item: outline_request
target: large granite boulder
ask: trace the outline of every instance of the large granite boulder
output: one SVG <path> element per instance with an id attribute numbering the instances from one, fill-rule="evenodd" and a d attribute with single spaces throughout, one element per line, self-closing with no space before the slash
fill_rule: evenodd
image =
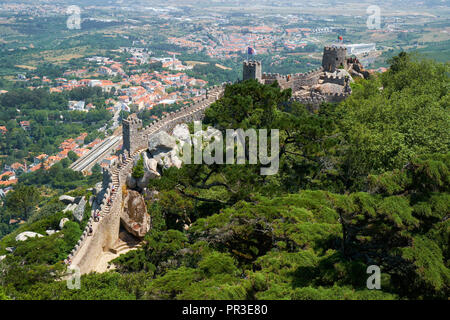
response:
<path id="1" fill-rule="evenodd" d="M 348 68 L 350 74 L 354 77 L 358 77 L 366 79 L 368 79 L 370 75 L 370 73 L 366 70 L 364 68 L 360 62 L 353 62 L 355 63 L 351 63 Z"/>
<path id="2" fill-rule="evenodd" d="M 185 142 L 190 142 L 190 135 L 188 127 L 186 124 L 179 124 L 174 129 L 174 136 L 169 135 L 166 131 L 161 131 L 151 136 L 148 142 L 148 150 L 140 155 L 136 155 L 134 159 L 134 164 L 136 166 L 142 155 L 144 167 L 144 176 L 140 178 L 134 178 L 131 173 L 127 175 L 126 182 L 127 187 L 130 189 L 142 191 L 148 186 L 150 180 L 160 178 L 162 170 L 175 166 L 180 169 L 183 164 L 179 150 L 181 147 L 176 143 L 178 143 L 182 146 Z"/>
<path id="3" fill-rule="evenodd" d="M 25 241 L 29 239 L 29 238 L 33 238 L 37 237 L 39 238 L 44 236 L 38 233 L 29 231 L 25 231 L 16 236 L 15 240 L 18 241 Z"/>
<path id="4" fill-rule="evenodd" d="M 131 234 L 136 237 L 142 239 L 145 235 L 150 229 L 150 216 L 147 212 L 147 209 L 144 198 L 137 192 L 129 189 L 124 201 L 124 207 L 121 214 L 121 223 L 124 228 Z"/>
<path id="5" fill-rule="evenodd" d="M 176 125 L 174 129 L 173 128 L 172 136 L 176 139 L 183 142 L 190 142 L 191 138 L 188 126 L 185 124 L 178 124 L 180 125 Z"/>
<path id="6" fill-rule="evenodd" d="M 172 165 L 178 168 L 179 169 L 180 169 L 183 163 L 181 159 L 176 155 L 172 155 L 171 159 Z"/>
<path id="7" fill-rule="evenodd" d="M 131 173 L 127 175 L 126 183 L 128 188 L 133 189 L 138 189 L 142 190 L 147 187 L 151 179 L 155 179 L 160 177 L 160 174 L 157 169 L 158 164 L 157 160 L 149 157 L 146 152 L 143 153 L 144 169 L 144 176 L 141 178 L 134 178 Z M 135 161 L 135 165 L 138 163 Z"/>
<path id="8" fill-rule="evenodd" d="M 168 151 L 170 152 L 160 152 L 153 155 L 153 159 L 157 162 L 157 165 L 161 168 L 166 168 L 170 167 L 171 163 L 171 156 L 172 150 Z"/>
<path id="9" fill-rule="evenodd" d="M 92 207 L 94 203 L 95 197 L 94 196 L 90 196 L 89 198 L 89 202 L 88 200 L 90 206 Z"/>
<path id="10" fill-rule="evenodd" d="M 145 152 L 143 153 L 144 169 L 146 171 L 150 171 L 157 172 L 157 167 L 158 163 L 157 160 L 154 159 L 149 157 L 147 152 Z"/>
<path id="11" fill-rule="evenodd" d="M 59 228 L 62 230 L 64 226 L 69 220 L 68 218 L 62 218 L 59 223 Z"/>
<path id="12" fill-rule="evenodd" d="M 161 131 L 152 136 L 149 140 L 149 146 L 148 150 L 150 155 L 161 169 L 166 169 L 174 166 L 173 159 L 178 155 L 176 139 L 168 134 L 167 132 Z M 150 165 L 154 165 L 153 161 Z M 175 162 L 178 163 L 178 161 Z"/>
<path id="13" fill-rule="evenodd" d="M 148 142 L 148 149 L 149 151 L 152 155 L 157 154 L 162 152 L 165 153 L 170 151 L 174 148 L 176 147 L 176 140 L 166 132 L 165 131 L 161 131 L 151 136 Z"/>
<path id="14" fill-rule="evenodd" d="M 67 206 L 63 211 L 64 213 L 69 211 L 74 212 L 76 209 L 78 205 L 75 203 L 71 204 L 67 205 Z"/>
<path id="15" fill-rule="evenodd" d="M 352 76 L 352 77 L 356 77 L 366 79 L 370 76 L 367 71 L 364 72 L 367 72 L 367 73 L 362 73 L 357 71 L 353 69 L 350 69 L 349 72 Z"/>
<path id="16" fill-rule="evenodd" d="M 148 187 L 149 181 L 153 179 L 156 179 L 160 177 L 160 175 L 157 171 L 149 170 L 150 171 L 145 171 L 144 176 L 136 181 L 136 184 L 138 188 L 142 190 Z"/>
<path id="17" fill-rule="evenodd" d="M 82 197 L 79 202 L 76 208 L 73 212 L 73 215 L 75 219 L 79 222 L 80 222 L 83 220 L 85 208 L 87 203 L 85 197 Z"/>
<path id="18" fill-rule="evenodd" d="M 59 197 L 59 201 L 63 202 L 65 204 L 72 204 L 74 203 L 76 199 L 73 197 L 67 195 L 63 195 Z"/>
<path id="19" fill-rule="evenodd" d="M 324 84 L 319 84 L 312 86 L 312 88 L 315 93 L 332 95 L 336 94 L 340 94 L 344 93 L 344 86 L 338 84 L 332 83 L 322 83 Z"/>

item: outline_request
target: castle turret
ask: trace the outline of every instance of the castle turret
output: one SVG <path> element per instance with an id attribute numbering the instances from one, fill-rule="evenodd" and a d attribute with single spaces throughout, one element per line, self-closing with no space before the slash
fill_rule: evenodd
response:
<path id="1" fill-rule="evenodd" d="M 325 47 L 324 50 L 322 64 L 324 71 L 329 72 L 333 72 L 340 68 L 346 68 L 347 64 L 347 48 L 345 47 L 336 47 L 332 46 L 334 47 Z"/>
<path id="2" fill-rule="evenodd" d="M 133 154 L 136 150 L 136 144 L 133 143 L 136 137 L 138 132 L 142 127 L 142 120 L 138 119 L 136 114 L 131 114 L 127 119 L 123 120 L 122 124 L 123 136 L 123 148 L 124 152 L 125 150 L 129 152 L 129 154 Z"/>
<path id="3" fill-rule="evenodd" d="M 257 81 L 262 82 L 262 70 L 261 61 L 244 61 L 243 66 L 243 80 L 256 79 Z"/>

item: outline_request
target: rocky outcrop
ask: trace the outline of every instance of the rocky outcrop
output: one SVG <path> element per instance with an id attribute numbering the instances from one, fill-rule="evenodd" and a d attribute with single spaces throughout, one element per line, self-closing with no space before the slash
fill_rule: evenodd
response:
<path id="1" fill-rule="evenodd" d="M 134 178 L 131 173 L 128 174 L 126 179 L 127 187 L 131 189 L 137 189 L 141 191 L 147 187 L 151 179 L 156 179 L 160 177 L 157 166 L 158 166 L 158 162 L 154 159 L 148 157 L 146 152 L 143 153 L 144 169 L 144 176 L 140 178 Z M 140 159 L 136 159 L 134 165 L 137 165 L 137 161 Z"/>
<path id="2" fill-rule="evenodd" d="M 196 147 L 198 147 L 198 142 L 201 141 L 202 143 L 201 148 L 203 149 L 210 145 L 212 141 L 214 141 L 221 142 L 222 136 L 221 132 L 217 129 L 210 126 L 205 130 L 200 130 L 194 133 L 192 139 L 192 144 Z"/>
<path id="3" fill-rule="evenodd" d="M 169 168 L 173 166 L 180 168 L 183 162 L 178 158 L 178 147 L 176 142 L 176 138 L 172 137 L 165 131 L 160 131 L 149 139 L 148 147 L 148 151 L 150 155 L 157 163 L 161 170 Z M 182 128 L 178 128 L 177 131 L 182 131 Z M 183 131 L 178 133 L 184 135 Z"/>
<path id="4" fill-rule="evenodd" d="M 173 128 L 172 136 L 176 139 L 183 142 L 189 142 L 191 139 L 189 129 L 187 125 L 185 124 L 178 124 L 180 125 L 176 125 L 174 129 Z"/>
<path id="5" fill-rule="evenodd" d="M 143 152 L 144 170 L 144 176 L 140 179 L 136 181 L 137 187 L 141 190 L 145 189 L 148 185 L 149 181 L 152 179 L 156 179 L 160 177 L 160 173 L 158 171 L 158 167 L 157 169 L 158 164 L 157 160 L 149 157 L 147 152 Z"/>
<path id="6" fill-rule="evenodd" d="M 179 153 L 178 148 L 177 141 L 183 143 L 190 139 L 189 131 L 186 125 L 178 125 L 175 129 L 175 136 L 173 137 L 164 131 L 160 131 L 149 139 L 148 144 L 148 150 L 142 153 L 142 156 L 144 168 L 144 175 L 140 178 L 134 178 L 131 173 L 128 174 L 126 180 L 127 187 L 134 190 L 143 191 L 148 185 L 150 180 L 157 179 L 161 176 L 163 170 L 174 166 L 181 169 L 182 161 L 178 156 Z M 133 160 L 135 167 L 140 159 L 140 155 Z"/>
<path id="7" fill-rule="evenodd" d="M 150 171 L 145 171 L 144 176 L 136 182 L 138 188 L 141 190 L 145 189 L 148 185 L 150 180 L 159 178 L 160 176 L 160 175 L 157 171 L 149 170 Z"/>
<path id="8" fill-rule="evenodd" d="M 150 229 L 150 225 L 151 223 L 149 214 L 147 213 L 147 209 L 144 198 L 137 192 L 132 190 L 128 190 L 125 198 L 124 199 L 124 207 L 121 214 L 121 224 L 129 233 L 138 238 L 143 238 Z"/>
<path id="9" fill-rule="evenodd" d="M 145 152 L 143 153 L 144 169 L 146 171 L 150 171 L 157 172 L 157 167 L 158 163 L 157 160 L 154 159 L 149 157 L 147 152 Z"/>
<path id="10" fill-rule="evenodd" d="M 355 82 L 352 76 L 351 75 L 347 70 L 343 69 L 338 69 L 337 71 L 336 69 L 336 74 L 335 76 L 339 78 L 343 78 L 348 77 L 351 84 Z"/>
<path id="11" fill-rule="evenodd" d="M 348 68 L 348 72 L 354 77 L 358 77 L 366 79 L 368 79 L 370 75 L 368 71 L 364 69 L 364 68 L 361 63 L 357 60 L 350 62 Z"/>
<path id="12" fill-rule="evenodd" d="M 154 135 L 149 139 L 148 146 L 148 151 L 153 155 L 163 152 L 168 152 L 176 147 L 176 140 L 165 131 L 160 131 Z"/>
<path id="13" fill-rule="evenodd" d="M 38 233 L 29 231 L 25 231 L 16 236 L 15 240 L 18 241 L 25 241 L 29 239 L 29 238 L 33 238 L 37 237 L 39 238 L 44 236 Z"/>
<path id="14" fill-rule="evenodd" d="M 98 206 L 101 205 L 102 200 L 104 193 L 103 183 L 102 182 L 98 182 L 93 189 L 92 193 L 93 191 L 94 201 L 95 199 L 94 203 L 98 205 Z"/>
<path id="15" fill-rule="evenodd" d="M 62 203 L 67 204 L 66 208 L 62 211 L 65 212 L 71 211 L 75 219 L 79 222 L 83 220 L 85 208 L 87 203 L 85 197 L 72 197 L 67 195 L 64 195 L 60 196 L 59 201 L 64 202 Z"/>
<path id="16" fill-rule="evenodd" d="M 68 218 L 62 218 L 59 223 L 59 228 L 62 230 L 64 226 L 69 220 Z"/>
<path id="17" fill-rule="evenodd" d="M 181 168 L 182 162 L 180 158 L 179 160 L 177 148 L 173 149 L 169 152 L 165 153 L 161 152 L 161 153 L 155 155 L 153 159 L 155 159 L 161 171 L 165 169 L 167 169 L 174 166 L 178 168 Z"/>

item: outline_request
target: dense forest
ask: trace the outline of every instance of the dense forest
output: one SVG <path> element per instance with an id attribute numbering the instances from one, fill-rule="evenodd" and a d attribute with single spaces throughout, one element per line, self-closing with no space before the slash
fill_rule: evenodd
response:
<path id="1" fill-rule="evenodd" d="M 0 298 L 23 299 L 447 299 L 450 293 L 449 245 L 450 227 L 450 166 L 449 65 L 426 60 L 402 53 L 390 60 L 391 67 L 386 73 L 352 83 L 353 95 L 339 104 L 324 104 L 316 113 L 290 99 L 291 90 L 282 91 L 276 83 L 267 87 L 252 80 L 228 85 L 224 96 L 207 110 L 204 123 L 224 132 L 229 128 L 280 129 L 279 174 L 260 176 L 261 165 L 186 165 L 165 170 L 161 179 L 151 180 L 149 188 L 159 191 L 159 200 L 147 203 L 153 226 L 141 248 L 121 256 L 113 261 L 117 270 L 101 274 L 89 274 L 82 277 L 80 290 L 68 290 L 65 281 L 57 281 L 65 271 L 60 262 L 82 228 L 74 222 L 63 228 L 64 237 L 52 236 L 16 243 L 12 234 L 0 239 L 0 256 L 7 245 L 17 248 L 0 263 Z M 32 218 L 21 230 L 43 230 L 54 225 L 63 215 L 54 200 L 43 201 L 37 196 L 26 208 Z M 371 264 L 381 267 L 381 290 L 370 290 L 366 287 L 367 269 Z M 24 185 L 23 192 L 35 192 Z M 81 187 L 77 192 L 90 192 Z M 35 212 L 36 204 L 43 208 Z"/>

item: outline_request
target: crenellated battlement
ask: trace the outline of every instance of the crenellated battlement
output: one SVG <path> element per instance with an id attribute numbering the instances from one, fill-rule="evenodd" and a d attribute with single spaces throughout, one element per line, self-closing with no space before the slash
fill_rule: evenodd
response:
<path id="1" fill-rule="evenodd" d="M 344 77 L 340 76 L 329 75 L 325 75 L 320 78 L 322 78 L 328 80 L 333 80 L 338 79 L 338 80 L 342 79 L 346 79 Z"/>
<path id="2" fill-rule="evenodd" d="M 350 95 L 347 93 L 323 93 L 323 94 L 312 96 L 305 97 L 293 96 L 290 100 L 295 101 L 308 106 L 312 106 L 317 107 L 321 105 L 319 104 L 330 102 L 336 103 L 342 101 L 348 97 Z"/>
<path id="3" fill-rule="evenodd" d="M 330 97 L 345 98 L 349 96 L 349 94 L 345 93 L 323 93 L 322 96 L 326 97 Z"/>
<path id="4" fill-rule="evenodd" d="M 345 87 L 347 79 L 344 77 L 340 76 L 336 76 L 323 74 L 320 78 L 324 83 L 330 83 L 337 84 Z"/>
<path id="5" fill-rule="evenodd" d="M 244 66 L 259 66 L 261 65 L 261 61 L 251 60 L 247 60 L 249 61 L 244 61 Z"/>
<path id="6" fill-rule="evenodd" d="M 324 49 L 326 51 L 338 51 L 345 52 L 343 51 L 347 52 L 347 48 L 344 46 L 325 46 Z"/>
<path id="7" fill-rule="evenodd" d="M 131 114 L 128 118 L 123 121 L 125 123 L 131 125 L 142 125 L 142 120 L 137 117 L 136 114 Z"/>

